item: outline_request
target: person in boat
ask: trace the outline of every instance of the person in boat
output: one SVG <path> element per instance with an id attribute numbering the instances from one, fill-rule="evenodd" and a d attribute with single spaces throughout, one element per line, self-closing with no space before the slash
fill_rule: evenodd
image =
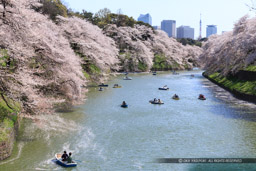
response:
<path id="1" fill-rule="evenodd" d="M 158 103 L 162 103 L 160 99 L 158 99 Z"/>
<path id="2" fill-rule="evenodd" d="M 154 98 L 154 102 L 157 102 L 157 100 L 158 99 Z"/>
<path id="3" fill-rule="evenodd" d="M 200 99 L 204 99 L 205 98 L 203 94 L 200 94 L 199 97 Z"/>
<path id="4" fill-rule="evenodd" d="M 67 161 L 68 155 L 66 151 L 65 150 L 61 157 L 62 159 L 62 161 Z"/>
<path id="5" fill-rule="evenodd" d="M 72 163 L 73 161 L 72 160 L 72 156 L 71 158 L 72 153 L 70 152 L 67 158 L 67 163 Z"/>
<path id="6" fill-rule="evenodd" d="M 123 101 L 122 106 L 123 106 L 127 105 L 125 101 Z"/>
<path id="7" fill-rule="evenodd" d="M 178 98 L 180 97 L 176 94 L 175 93 L 174 98 Z"/>

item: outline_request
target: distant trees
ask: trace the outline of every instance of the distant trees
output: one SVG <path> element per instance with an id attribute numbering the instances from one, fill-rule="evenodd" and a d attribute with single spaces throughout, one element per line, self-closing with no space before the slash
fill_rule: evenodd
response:
<path id="1" fill-rule="evenodd" d="M 182 39 L 178 39 L 176 40 L 184 45 L 188 45 L 186 44 L 191 45 L 195 45 L 201 47 L 202 46 L 201 39 L 200 41 L 189 38 L 180 38 Z"/>
<path id="2" fill-rule="evenodd" d="M 87 19 L 87 21 L 93 22 L 93 13 L 89 12 L 85 11 L 87 10 L 82 10 L 82 13 L 81 14 L 84 19 Z"/>
<path id="3" fill-rule="evenodd" d="M 98 12 L 94 14 L 85 10 L 84 9 L 81 13 L 77 12 L 72 12 L 72 10 L 70 10 L 68 14 L 71 16 L 76 16 L 91 22 L 93 24 L 97 25 L 101 28 L 102 28 L 109 24 L 114 24 L 118 27 L 126 26 L 133 27 L 134 27 L 135 24 L 144 25 L 153 29 L 154 28 L 150 25 L 146 23 L 139 21 L 134 20 L 133 17 L 129 17 L 126 15 L 122 14 L 121 9 L 119 9 L 117 14 L 111 12 L 109 9 L 105 8 L 98 11 Z"/>
<path id="4" fill-rule="evenodd" d="M 67 10 L 66 6 L 62 4 L 61 0 L 39 0 L 39 2 L 43 4 L 42 9 L 41 7 L 41 12 L 44 14 L 48 14 L 52 20 L 55 20 L 57 15 L 58 15 L 62 16 L 67 17 L 68 10 Z"/>
<path id="5" fill-rule="evenodd" d="M 96 14 L 95 12 L 95 17 L 100 19 L 103 20 L 107 18 L 107 16 L 112 12 L 107 8 L 103 8 L 105 9 L 100 9 Z"/>
<path id="6" fill-rule="evenodd" d="M 128 17 L 127 15 L 120 14 L 116 14 L 113 13 L 109 14 L 108 14 L 105 20 L 102 24 L 105 25 L 110 24 L 114 24 L 118 26 L 116 27 L 127 26 L 133 27 L 136 22 L 132 17 Z"/>
<path id="7" fill-rule="evenodd" d="M 109 24 L 113 24 L 117 25 L 117 27 L 127 26 L 132 27 L 134 27 L 134 24 L 144 25 L 153 29 L 154 28 L 150 25 L 146 23 L 139 21 L 138 22 L 131 17 L 129 17 L 126 15 L 122 14 L 121 9 L 118 10 L 117 14 L 113 13 L 107 8 L 100 9 L 99 11 L 94 14 L 85 10 L 82 10 L 82 12 L 75 12 L 71 9 L 67 9 L 67 7 L 63 4 L 61 0 L 40 0 L 38 1 L 44 5 L 37 11 L 41 11 L 44 15 L 45 14 L 49 15 L 52 20 L 55 20 L 57 15 L 64 16 L 62 17 L 72 16 L 70 17 L 75 16 L 80 18 L 85 19 L 95 25 L 99 26 L 100 28 L 104 28 L 105 26 Z M 7 0 L 0 0 L 1 1 L 9 1 Z"/>

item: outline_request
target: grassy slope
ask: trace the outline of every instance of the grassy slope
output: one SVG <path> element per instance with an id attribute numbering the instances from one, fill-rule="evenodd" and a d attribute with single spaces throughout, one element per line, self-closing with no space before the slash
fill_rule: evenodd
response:
<path id="1" fill-rule="evenodd" d="M 4 101 L 2 97 L 0 97 L 0 142 L 4 141 L 8 139 L 9 135 L 11 132 L 14 125 L 17 120 L 17 114 L 20 110 L 20 105 L 11 100 L 6 97 L 4 97 L 7 101 L 10 106 L 9 108 L 8 106 L 5 101 Z"/>
<path id="2" fill-rule="evenodd" d="M 231 90 L 231 91 L 235 91 L 234 90 L 241 93 L 251 95 L 256 95 L 256 81 L 242 81 L 236 78 L 232 77 L 224 77 L 220 75 L 220 74 L 216 72 L 217 73 L 212 74 L 208 76 L 211 80 L 212 79 L 218 83 Z"/>
<path id="3" fill-rule="evenodd" d="M 244 70 L 249 71 L 256 71 L 256 66 L 255 65 L 251 65 L 249 66 Z"/>

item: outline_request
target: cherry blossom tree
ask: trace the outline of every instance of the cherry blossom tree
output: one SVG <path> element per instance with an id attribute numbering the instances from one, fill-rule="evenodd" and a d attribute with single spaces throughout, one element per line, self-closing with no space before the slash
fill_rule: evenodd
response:
<path id="1" fill-rule="evenodd" d="M 3 17 L 6 17 L 6 7 L 12 5 L 11 2 L 11 0 L 0 0 L 0 4 L 2 4 L 4 9 L 3 13 Z"/>

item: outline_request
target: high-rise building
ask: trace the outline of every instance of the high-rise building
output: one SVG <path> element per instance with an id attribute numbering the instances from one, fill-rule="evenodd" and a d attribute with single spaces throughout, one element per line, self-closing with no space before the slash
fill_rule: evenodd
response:
<path id="1" fill-rule="evenodd" d="M 207 33 L 206 34 L 208 38 L 210 35 L 217 34 L 217 26 L 215 25 L 207 25 L 207 30 L 206 31 Z"/>
<path id="2" fill-rule="evenodd" d="M 161 30 L 161 27 L 159 26 L 154 26 L 152 27 L 156 30 Z"/>
<path id="3" fill-rule="evenodd" d="M 151 25 L 152 25 L 152 18 L 148 12 L 148 14 L 144 14 L 146 15 L 142 14 L 138 17 L 138 21 L 143 21 L 141 22 L 147 23 Z"/>
<path id="4" fill-rule="evenodd" d="M 161 23 L 161 30 L 165 31 L 168 35 L 170 37 L 176 37 L 176 21 L 174 20 L 163 20 Z"/>
<path id="5" fill-rule="evenodd" d="M 194 28 L 192 28 L 188 26 L 181 26 L 177 28 L 177 38 L 187 38 L 194 39 Z"/>

